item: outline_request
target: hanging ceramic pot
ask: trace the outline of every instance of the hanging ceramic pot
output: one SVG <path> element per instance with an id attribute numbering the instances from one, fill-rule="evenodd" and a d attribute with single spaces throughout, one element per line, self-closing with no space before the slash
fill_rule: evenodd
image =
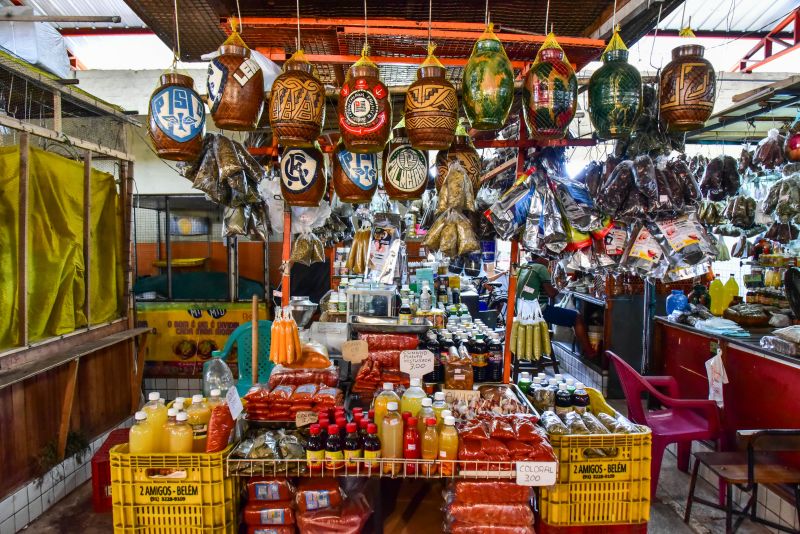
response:
<path id="1" fill-rule="evenodd" d="M 326 180 L 324 158 L 322 152 L 315 146 L 299 148 L 290 148 L 284 151 L 280 161 L 281 190 L 285 202 L 291 206 L 304 206 L 309 207 L 318 206 L 325 193 L 327 184 Z"/>
<path id="2" fill-rule="evenodd" d="M 420 198 L 427 187 L 428 179 L 428 164 L 425 152 L 412 146 L 409 140 L 406 128 L 399 126 L 393 130 L 393 135 L 383 154 L 383 186 L 391 200 L 414 200 Z"/>
<path id="3" fill-rule="evenodd" d="M 660 117 L 667 125 L 669 131 L 690 131 L 702 127 L 713 111 L 716 92 L 716 79 L 714 69 L 710 62 L 703 57 L 704 47 L 699 45 L 684 45 L 672 49 L 672 61 L 662 70 L 659 81 Z"/>
<path id="4" fill-rule="evenodd" d="M 335 150 L 333 158 L 333 183 L 335 192 L 341 201 L 347 203 L 367 203 L 371 201 L 378 184 L 378 155 L 374 153 L 356 153 L 348 151 L 345 146 L 340 143 Z"/>
<path id="5" fill-rule="evenodd" d="M 155 89 L 150 98 L 148 112 L 149 134 L 157 154 L 162 159 L 178 161 L 193 161 L 200 153 L 202 146 L 205 121 L 205 107 L 200 97 L 193 89 L 194 82 L 191 77 L 175 72 L 168 72 L 161 76 L 159 86 Z"/>
<path id="6" fill-rule="evenodd" d="M 337 110 L 341 136 L 347 150 L 356 153 L 374 153 L 382 151 L 389 139 L 392 118 L 391 101 L 388 88 L 379 80 L 379 68 L 367 58 L 367 49 L 365 45 L 360 59 L 349 69 L 340 93 Z"/>
<path id="7" fill-rule="evenodd" d="M 264 85 L 263 72 L 257 62 L 251 58 L 250 49 L 246 46 L 237 33 L 233 32 L 223 45 L 219 47 L 219 55 L 209 62 L 207 88 L 212 117 L 217 127 L 230 130 L 249 130 L 256 128 L 264 101 Z"/>
<path id="8" fill-rule="evenodd" d="M 284 65 L 283 71 L 274 81 L 271 89 L 269 101 L 269 123 L 280 144 L 284 146 L 311 146 L 321 134 L 325 113 L 325 89 L 313 65 L 306 60 L 302 50 L 298 50 Z"/>
<path id="9" fill-rule="evenodd" d="M 437 176 L 435 184 L 438 191 L 446 176 L 451 161 L 458 160 L 466 172 L 472 183 L 473 187 L 473 194 L 476 194 L 480 184 L 480 174 L 481 170 L 480 157 L 477 151 L 472 144 L 470 137 L 465 132 L 462 134 L 457 134 L 453 143 L 448 151 L 441 151 L 437 154 L 436 159 Z"/>
<path id="10" fill-rule="evenodd" d="M 405 100 L 405 128 L 409 140 L 414 147 L 425 150 L 445 150 L 449 148 L 454 139 L 458 115 L 458 100 L 455 88 L 446 78 L 446 69 L 433 54 L 435 45 L 431 45 L 426 59 L 417 71 L 417 78 L 408 89 Z"/>
<path id="11" fill-rule="evenodd" d="M 642 80 L 639 71 L 627 62 L 628 50 L 616 30 L 602 56 L 603 65 L 593 73 L 590 79 L 588 89 L 589 115 L 598 137 L 602 139 L 617 139 L 629 136 L 642 108 Z"/>
<path id="12" fill-rule="evenodd" d="M 575 73 L 564 52 L 551 31 L 546 38 L 525 78 L 523 89 L 524 115 L 530 136 L 535 139 L 559 139 L 564 138 L 577 109 L 577 79 Z"/>
<path id="13" fill-rule="evenodd" d="M 493 24 L 490 23 L 475 45 L 463 73 L 462 88 L 464 109 L 472 127 L 478 130 L 495 130 L 503 127 L 508 117 L 513 102 L 514 90 L 514 75 L 512 65 L 501 43 L 493 31 Z"/>

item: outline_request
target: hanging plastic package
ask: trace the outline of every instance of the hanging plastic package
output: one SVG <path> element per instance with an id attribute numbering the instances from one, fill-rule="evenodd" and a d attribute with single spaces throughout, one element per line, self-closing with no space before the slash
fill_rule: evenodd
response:
<path id="1" fill-rule="evenodd" d="M 658 187 L 655 174 L 655 166 L 651 158 L 645 154 L 636 158 L 633 165 L 634 177 L 634 183 L 637 188 L 645 197 L 650 205 L 655 204 L 658 200 Z"/>
<path id="2" fill-rule="evenodd" d="M 773 128 L 768 131 L 767 136 L 759 142 L 755 150 L 754 159 L 755 164 L 766 169 L 773 169 L 780 166 L 784 161 L 784 151 L 783 147 L 784 141 L 778 129 Z"/>
<path id="3" fill-rule="evenodd" d="M 693 266 L 705 261 L 709 261 L 716 257 L 716 247 L 707 234 L 704 228 L 697 220 L 695 214 L 685 214 L 673 219 L 656 221 L 655 225 L 660 233 L 658 240 L 670 263 L 675 266 Z"/>
<path id="4" fill-rule="evenodd" d="M 686 162 L 682 159 L 678 158 L 674 158 L 668 161 L 667 166 L 674 175 L 681 186 L 680 189 L 683 196 L 683 204 L 688 207 L 695 208 L 702 199 L 702 195 L 697 181 Z"/>
<path id="5" fill-rule="evenodd" d="M 539 232 L 542 236 L 541 240 L 541 244 L 553 253 L 559 254 L 569 247 L 570 236 L 563 219 L 556 200 L 552 192 L 547 188 L 543 188 L 543 209 L 539 224 L 540 228 Z"/>
<path id="6" fill-rule="evenodd" d="M 399 218 L 397 215 L 386 213 L 379 213 L 374 216 L 374 222 L 371 239 L 369 243 L 369 254 L 367 263 L 369 277 L 374 279 L 383 273 L 386 262 L 389 261 L 393 262 L 389 271 L 390 276 L 394 276 L 397 264 L 399 250 L 392 255 L 392 245 L 395 241 L 400 240 Z"/>
<path id="7" fill-rule="evenodd" d="M 575 178 L 576 181 L 584 183 L 587 188 L 591 198 L 596 198 L 603 179 L 603 165 L 595 161 L 592 161 L 584 167 L 581 171 Z"/>
<path id="8" fill-rule="evenodd" d="M 752 256 L 752 246 L 745 235 L 741 235 L 734 244 L 732 248 L 730 253 L 731 257 L 743 259 Z"/>
<path id="9" fill-rule="evenodd" d="M 674 174 L 668 164 L 667 158 L 662 156 L 656 159 L 654 167 L 655 179 L 657 191 L 656 199 L 651 206 L 653 214 L 658 217 L 673 217 L 681 211 L 684 205 L 684 195 L 681 181 Z"/>
<path id="10" fill-rule="evenodd" d="M 449 209 L 475 211 L 475 197 L 471 182 L 464 168 L 459 161 L 455 160 L 450 163 L 447 175 L 443 184 L 440 190 L 436 210 L 437 215 Z"/>
<path id="11" fill-rule="evenodd" d="M 598 248 L 617 266 L 620 262 L 628 243 L 628 234 L 627 227 L 623 224 L 617 221 L 611 222 L 608 230 L 602 239 L 602 247 L 596 247 L 596 252 Z"/>
<path id="12" fill-rule="evenodd" d="M 633 186 L 634 177 L 633 172 L 633 161 L 626 160 L 619 163 L 603 183 L 594 199 L 597 206 L 605 213 L 613 217 L 622 209 L 628 197 L 630 191 Z"/>
<path id="13" fill-rule="evenodd" d="M 631 272 L 640 276 L 657 278 L 666 271 L 667 263 L 661 263 L 661 259 L 663 255 L 662 249 L 658 243 L 653 237 L 644 224 L 638 224 L 633 230 L 625 253 L 621 261 L 621 265 Z"/>
<path id="14" fill-rule="evenodd" d="M 717 254 L 714 260 L 717 261 L 728 261 L 731 259 L 731 255 L 729 249 L 721 235 L 717 240 Z"/>
<path id="15" fill-rule="evenodd" d="M 473 128 L 479 130 L 495 130 L 503 127 L 508 117 L 514 99 L 514 70 L 502 44 L 493 31 L 493 24 L 489 23 L 485 30 L 474 45 L 472 53 L 463 71 L 462 89 L 464 110 Z"/>
<path id="16" fill-rule="evenodd" d="M 299 235 L 292 246 L 291 261 L 307 265 L 317 262 L 321 262 L 325 260 L 324 247 L 320 239 L 312 233 L 308 232 Z"/>
<path id="17" fill-rule="evenodd" d="M 484 216 L 491 222 L 495 229 L 499 238 L 504 240 L 511 239 L 525 222 L 529 214 L 533 192 L 531 187 L 532 181 L 529 174 L 521 174 L 511 188 L 502 195 L 500 199 L 484 212 Z M 536 223 L 538 226 L 538 215 L 542 212 L 536 211 Z"/>
<path id="18" fill-rule="evenodd" d="M 702 178 L 699 183 L 700 190 L 705 197 L 714 201 L 719 201 L 723 200 L 728 196 L 737 194 L 741 183 L 736 160 L 730 156 L 718 156 L 709 161 L 705 168 Z"/>
<path id="19" fill-rule="evenodd" d="M 216 148 L 220 136 L 216 134 L 207 134 L 203 140 L 203 146 L 199 157 L 184 170 L 184 177 L 193 182 L 193 188 L 200 190 L 207 195 L 210 200 L 221 205 L 230 205 L 231 193 L 226 181 L 221 180 Z"/>
<path id="20" fill-rule="evenodd" d="M 591 229 L 600 226 L 602 216 L 594 210 L 594 204 L 586 186 L 578 181 L 565 178 L 553 178 L 551 180 L 555 195 L 563 209 L 563 213 L 570 225 L 574 226 L 578 230 L 582 232 L 589 232 Z"/>
<path id="21" fill-rule="evenodd" d="M 222 237 L 243 236 L 248 234 L 248 220 L 250 216 L 250 207 L 245 205 L 237 207 L 225 207 L 223 211 L 223 218 Z"/>

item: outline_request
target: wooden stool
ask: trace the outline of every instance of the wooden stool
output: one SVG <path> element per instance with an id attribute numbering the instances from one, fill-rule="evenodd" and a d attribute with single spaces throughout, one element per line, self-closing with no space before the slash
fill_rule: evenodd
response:
<path id="1" fill-rule="evenodd" d="M 739 444 L 746 445 L 746 450 L 738 452 L 699 452 L 694 455 L 696 459 L 692 473 L 684 521 L 689 522 L 692 504 L 697 502 L 726 512 L 726 534 L 734 533 L 748 515 L 752 521 L 786 532 L 795 533 L 799 532 L 764 519 L 756 517 L 758 484 L 785 485 L 793 487 L 797 512 L 800 522 L 800 468 L 787 465 L 785 459 L 775 453 L 780 451 L 797 453 L 800 449 L 800 429 L 777 429 L 773 430 L 744 430 L 736 432 Z M 726 506 L 694 496 L 700 464 L 706 465 L 726 486 Z M 750 498 L 742 510 L 734 510 L 732 490 L 733 484 L 746 492 L 751 492 Z M 739 516 L 734 525 L 732 518 L 733 514 Z"/>

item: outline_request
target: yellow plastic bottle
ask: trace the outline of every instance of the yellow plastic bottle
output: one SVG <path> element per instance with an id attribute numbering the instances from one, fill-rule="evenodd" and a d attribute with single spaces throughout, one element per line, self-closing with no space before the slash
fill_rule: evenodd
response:
<path id="1" fill-rule="evenodd" d="M 734 298 L 739 295 L 739 287 L 737 283 L 733 274 L 731 274 L 728 280 L 724 286 L 726 303 L 729 307 Z"/>
<path id="2" fill-rule="evenodd" d="M 394 402 L 400 405 L 400 397 L 393 391 L 393 384 L 388 382 L 383 384 L 383 390 L 374 398 L 372 408 L 375 413 L 375 421 L 378 430 L 379 438 L 383 439 L 382 432 L 382 422 L 388 410 L 387 406 L 390 402 Z"/>
<path id="3" fill-rule="evenodd" d="M 432 400 L 427 397 L 423 399 L 422 398 L 421 407 L 417 416 L 418 420 L 418 431 L 421 438 L 423 437 L 426 431 L 427 421 L 428 418 L 432 418 L 436 421 L 436 415 L 432 407 Z"/>
<path id="4" fill-rule="evenodd" d="M 425 422 L 425 430 L 422 436 L 422 459 L 427 460 L 436 460 L 439 454 L 439 437 L 436 428 L 436 421 L 435 417 L 428 417 Z M 422 468 L 423 472 L 422 474 L 426 476 L 434 475 L 436 472 L 436 465 L 434 462 L 432 465 L 424 464 Z"/>
<path id="5" fill-rule="evenodd" d="M 440 470 L 442 475 L 449 476 L 454 475 L 455 465 L 453 461 L 457 459 L 459 441 L 458 434 L 455 428 L 455 419 L 452 415 L 444 418 L 444 425 L 439 435 L 439 441 L 438 446 L 439 450 Z"/>
<path id="6" fill-rule="evenodd" d="M 398 411 L 398 403 L 393 401 L 387 404 L 387 411 L 382 419 L 381 442 L 381 457 L 384 459 L 392 459 L 403 458 L 403 419 Z M 383 472 L 387 474 L 395 474 L 399 472 L 401 468 L 401 463 L 387 462 L 383 464 Z"/>
<path id="7" fill-rule="evenodd" d="M 722 316 L 726 308 L 727 308 L 725 300 L 725 293 L 724 286 L 719 277 L 719 275 L 716 275 L 714 281 L 712 281 L 709 287 L 709 295 L 711 299 L 711 313 L 716 316 Z"/>
<path id="8" fill-rule="evenodd" d="M 176 422 L 168 426 L 167 431 L 167 452 L 172 453 L 192 453 L 194 443 L 192 427 L 187 422 L 188 416 L 184 411 L 176 415 Z"/>
<path id="9" fill-rule="evenodd" d="M 418 414 L 422 406 L 422 400 L 428 397 L 427 396 L 421 386 L 421 382 L 419 378 L 410 378 L 410 386 L 403 395 L 400 405 L 400 409 L 401 413 L 410 412 L 412 417 L 417 417 Z"/>
<path id="10" fill-rule="evenodd" d="M 446 409 L 441 412 L 441 417 L 442 418 L 437 421 L 437 433 L 441 434 L 442 430 L 444 426 L 444 420 L 448 417 L 452 416 L 452 411 L 448 409 Z"/>
<path id="11" fill-rule="evenodd" d="M 174 406 L 167 410 L 167 418 L 163 426 L 155 431 L 157 450 L 160 452 L 169 452 L 168 436 L 170 428 L 176 424 L 176 417 L 179 412 Z"/>
<path id="12" fill-rule="evenodd" d="M 442 411 L 449 409 L 449 406 L 445 400 L 445 396 L 444 392 L 439 391 L 434 394 L 434 400 L 432 404 L 432 408 L 435 414 L 437 422 L 437 429 L 441 426 L 442 422 Z"/>
<path id="13" fill-rule="evenodd" d="M 148 396 L 148 404 L 147 402 L 141 410 L 145 412 L 147 424 L 154 426 L 157 429 L 161 429 L 164 425 L 167 419 L 167 409 L 158 392 L 151 392 Z"/>
<path id="14" fill-rule="evenodd" d="M 197 394 L 192 397 L 192 403 L 186 411 L 187 417 L 187 423 L 192 427 L 194 443 L 193 452 L 205 452 L 207 442 L 208 424 L 211 417 L 211 410 L 205 402 L 202 395 Z"/>
<path id="15" fill-rule="evenodd" d="M 132 454 L 147 454 L 157 452 L 156 446 L 158 439 L 157 429 L 154 426 L 147 424 L 147 416 L 145 412 L 141 411 L 137 411 L 134 416 L 136 423 L 130 428 L 129 439 L 129 452 Z"/>

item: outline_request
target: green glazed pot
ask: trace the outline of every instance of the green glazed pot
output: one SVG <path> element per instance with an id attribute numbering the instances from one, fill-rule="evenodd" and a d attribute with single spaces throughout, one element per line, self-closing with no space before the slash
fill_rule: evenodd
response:
<path id="1" fill-rule="evenodd" d="M 564 52 L 556 42 L 554 36 L 550 34 L 538 53 L 537 58 L 526 76 L 523 88 L 524 115 L 531 137 L 535 139 L 560 139 L 564 137 L 577 109 L 577 80 L 574 70 L 568 62 Z"/>
<path id="2" fill-rule="evenodd" d="M 464 109 L 472 127 L 478 130 L 495 130 L 503 127 L 507 119 L 513 102 L 514 90 L 514 75 L 512 65 L 506 54 L 502 44 L 488 28 L 475 44 L 471 55 L 463 73 L 462 88 Z"/>
<path id="3" fill-rule="evenodd" d="M 602 54 L 603 65 L 591 75 L 588 91 L 589 115 L 598 137 L 602 139 L 617 139 L 629 136 L 641 111 L 642 103 L 642 80 L 639 71 L 627 62 L 628 50 L 611 50 Z"/>

